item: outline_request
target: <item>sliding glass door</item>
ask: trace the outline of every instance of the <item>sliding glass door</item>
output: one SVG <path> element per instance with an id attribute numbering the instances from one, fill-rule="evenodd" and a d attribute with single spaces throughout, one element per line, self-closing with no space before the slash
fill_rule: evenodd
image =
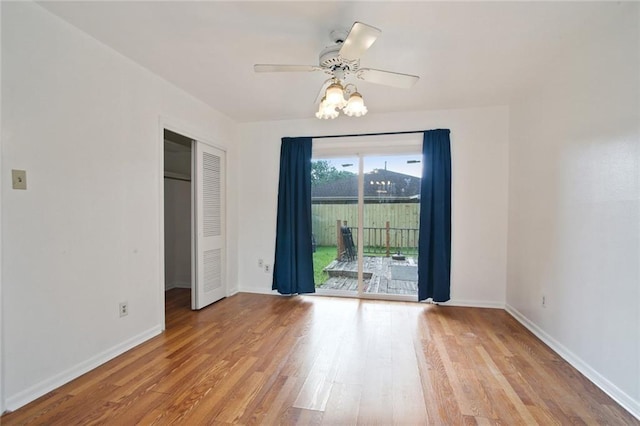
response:
<path id="1" fill-rule="evenodd" d="M 417 297 L 417 261 L 418 251 L 420 179 L 421 173 L 420 154 L 414 155 L 399 155 L 367 156 L 363 157 L 364 169 L 363 196 L 363 269 L 370 277 L 363 289 L 364 293 L 378 295 L 407 295 Z"/>
<path id="2" fill-rule="evenodd" d="M 314 250 L 314 274 L 316 289 L 341 294 L 357 295 L 358 291 L 357 235 L 358 225 L 359 157 L 343 157 L 341 158 L 321 158 L 312 160 L 312 226 Z"/>
<path id="3" fill-rule="evenodd" d="M 417 294 L 417 255 L 419 224 L 419 208 L 421 165 L 421 155 L 417 147 L 413 153 L 375 155 L 371 154 L 358 154 L 354 156 L 336 157 L 315 155 L 312 164 L 312 213 L 314 244 L 314 268 L 316 289 L 319 294 L 345 295 L 361 297 L 416 300 Z"/>

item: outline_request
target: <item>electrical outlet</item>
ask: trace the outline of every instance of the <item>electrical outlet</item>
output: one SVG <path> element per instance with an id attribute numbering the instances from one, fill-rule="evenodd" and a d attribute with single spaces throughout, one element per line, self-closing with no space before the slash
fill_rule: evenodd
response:
<path id="1" fill-rule="evenodd" d="M 269 273 L 271 272 L 271 268 L 269 264 L 264 264 L 264 271 L 265 273 Z"/>
<path id="2" fill-rule="evenodd" d="M 119 305 L 119 316 L 122 317 L 127 316 L 129 311 L 128 308 L 128 302 L 121 302 Z"/>
<path id="3" fill-rule="evenodd" d="M 259 268 L 263 268 L 264 267 L 264 263 L 263 259 L 258 259 L 258 266 Z"/>
<path id="4" fill-rule="evenodd" d="M 543 295 L 541 300 L 541 304 L 543 308 L 546 308 L 546 297 L 547 296 Z"/>

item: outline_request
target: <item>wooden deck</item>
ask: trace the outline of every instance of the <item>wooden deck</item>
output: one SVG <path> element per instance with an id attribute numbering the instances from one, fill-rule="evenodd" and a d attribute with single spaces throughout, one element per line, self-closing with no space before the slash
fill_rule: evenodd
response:
<path id="1" fill-rule="evenodd" d="M 415 258 L 408 257 L 403 261 L 395 260 L 385 257 L 373 257 L 365 256 L 363 259 L 364 293 L 385 294 L 417 295 L 417 266 Z M 358 283 L 357 278 L 357 260 L 352 261 L 334 261 L 325 270 L 329 275 L 329 280 L 316 288 L 343 291 L 357 292 Z M 415 280 L 411 276 L 415 272 Z M 410 280 L 397 278 L 411 278 Z"/>

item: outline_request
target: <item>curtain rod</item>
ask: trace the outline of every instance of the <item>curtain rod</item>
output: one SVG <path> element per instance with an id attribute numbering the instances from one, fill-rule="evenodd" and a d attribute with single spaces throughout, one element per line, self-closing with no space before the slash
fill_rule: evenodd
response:
<path id="1" fill-rule="evenodd" d="M 371 136 L 394 135 L 403 134 L 409 134 L 424 133 L 424 129 L 419 131 L 409 131 L 387 132 L 374 133 L 352 134 L 334 135 L 314 136 L 309 137 L 313 139 L 334 138 L 350 137 Z"/>

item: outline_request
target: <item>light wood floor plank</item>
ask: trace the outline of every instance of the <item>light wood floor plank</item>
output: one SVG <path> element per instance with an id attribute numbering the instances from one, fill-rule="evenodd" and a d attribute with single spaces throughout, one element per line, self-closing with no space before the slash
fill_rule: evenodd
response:
<path id="1" fill-rule="evenodd" d="M 529 425 L 600 424 L 640 426 L 640 422 L 624 410 L 503 310 L 449 307 L 410 303 L 319 297 L 286 297 L 238 293 L 196 313 L 190 310 L 190 291 L 175 288 L 166 294 L 166 332 L 22 408 L 0 418 L 1 425 L 45 424 L 50 425 L 161 425 L 170 424 L 199 425 L 278 425 L 428 424 L 439 425 Z"/>

